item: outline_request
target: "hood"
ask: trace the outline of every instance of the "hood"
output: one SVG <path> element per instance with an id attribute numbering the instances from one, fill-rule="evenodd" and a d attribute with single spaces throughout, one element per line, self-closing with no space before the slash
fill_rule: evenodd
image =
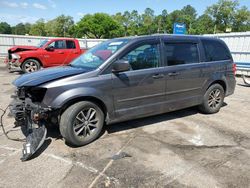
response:
<path id="1" fill-rule="evenodd" d="M 35 86 L 51 81 L 61 78 L 88 72 L 92 71 L 94 69 L 83 68 L 79 68 L 68 66 L 60 66 L 62 67 L 57 67 L 44 69 L 36 72 L 31 73 L 27 73 L 23 75 L 16 79 L 13 83 L 16 87 L 29 86 Z"/>
<path id="2" fill-rule="evenodd" d="M 8 52 L 13 53 L 22 51 L 37 50 L 38 48 L 34 46 L 15 46 L 11 48 L 8 50 Z"/>

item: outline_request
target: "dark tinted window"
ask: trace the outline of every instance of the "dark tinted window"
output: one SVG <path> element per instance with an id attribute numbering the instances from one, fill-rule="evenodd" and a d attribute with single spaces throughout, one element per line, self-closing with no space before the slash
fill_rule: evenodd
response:
<path id="1" fill-rule="evenodd" d="M 165 43 L 165 53 L 167 57 L 168 66 L 178 65 L 183 64 L 198 63 L 199 61 L 199 55 L 198 51 L 197 44 L 191 43 Z"/>
<path id="2" fill-rule="evenodd" d="M 226 60 L 231 59 L 231 56 L 229 51 L 221 42 L 212 40 L 202 40 L 203 46 L 204 46 L 206 61 L 215 61 Z"/>
<path id="3" fill-rule="evenodd" d="M 146 69 L 149 68 L 159 67 L 159 63 L 160 57 L 159 53 L 158 46 L 157 44 L 144 44 L 146 45 L 142 45 L 134 49 L 124 56 L 123 57 L 122 59 L 128 61 L 130 64 L 132 70 Z"/>
<path id="4" fill-rule="evenodd" d="M 67 39 L 66 44 L 67 49 L 75 49 L 76 48 L 75 43 L 74 41 L 68 40 Z"/>
<path id="5" fill-rule="evenodd" d="M 52 46 L 56 49 L 65 49 L 66 48 L 65 43 L 65 41 L 63 40 L 57 40 L 59 41 L 55 41 L 48 45 L 51 46 Z"/>

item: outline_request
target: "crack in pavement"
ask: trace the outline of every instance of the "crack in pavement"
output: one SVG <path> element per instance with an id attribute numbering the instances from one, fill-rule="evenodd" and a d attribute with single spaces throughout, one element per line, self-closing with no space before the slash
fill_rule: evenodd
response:
<path id="1" fill-rule="evenodd" d="M 66 173 L 62 179 L 55 183 L 56 186 L 59 182 L 60 184 L 60 181 L 62 181 L 66 179 L 71 173 L 73 169 L 74 165 L 72 165 L 68 171 Z"/>
<path id="2" fill-rule="evenodd" d="M 69 159 L 65 158 L 52 154 L 44 152 L 44 153 L 40 154 L 57 160 L 58 160 L 73 166 L 70 168 L 74 168 L 72 167 L 76 166 L 80 167 L 88 171 L 96 174 L 101 177 L 118 182 L 118 180 L 116 178 L 107 176 L 104 172 L 100 172 L 96 169 L 92 167 L 87 166 L 82 163 L 77 161 L 73 161 Z M 9 155 L 8 156 L 11 156 L 17 154 L 22 150 L 20 149 L 19 149 L 7 146 L 1 146 L 0 144 L 0 148 L 3 149 L 8 150 L 13 152 Z M 7 156 L 6 158 L 6 159 L 0 161 L 0 165 L 1 164 L 6 160 L 7 160 Z M 68 173 L 67 171 L 67 173 L 66 176 Z"/>
<path id="3" fill-rule="evenodd" d="M 103 175 L 112 164 L 113 164 L 114 160 L 115 159 L 111 159 L 104 168 L 101 173 L 97 176 L 96 177 L 88 187 L 89 188 L 93 188 L 96 183 L 97 183 L 101 176 L 102 173 Z M 133 137 L 132 135 L 124 145 L 115 155 L 119 155 L 121 153 L 123 149 L 127 147 L 130 142 L 135 138 L 136 134 L 135 132 L 133 135 Z M 116 178 L 117 181 L 114 182 L 119 184 L 119 182 Z M 107 178 L 108 181 L 109 179 L 109 181 L 113 179 Z"/>

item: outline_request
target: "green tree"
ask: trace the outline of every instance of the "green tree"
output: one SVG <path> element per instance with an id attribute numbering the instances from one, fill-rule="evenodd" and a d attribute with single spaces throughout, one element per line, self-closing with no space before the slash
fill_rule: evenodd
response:
<path id="1" fill-rule="evenodd" d="M 164 9 L 161 14 L 162 20 L 162 27 L 163 33 L 171 33 L 173 23 L 172 25 L 171 21 L 170 16 L 167 11 L 167 10 Z"/>
<path id="2" fill-rule="evenodd" d="M 77 23 L 78 37 L 84 36 L 85 35 L 89 38 L 110 38 L 120 36 L 122 35 L 123 28 L 122 27 L 117 21 L 107 14 L 103 13 L 96 13 L 93 15 L 89 15 L 91 14 L 86 15 Z"/>
<path id="3" fill-rule="evenodd" d="M 113 17 L 114 20 L 116 21 L 122 26 L 123 30 L 123 36 L 127 36 L 128 34 L 129 20 L 130 14 L 127 10 L 126 13 L 125 11 L 123 15 L 121 12 L 116 13 Z"/>
<path id="4" fill-rule="evenodd" d="M 41 36 L 46 36 L 45 27 L 45 23 L 44 19 L 39 19 L 36 23 L 32 25 L 30 30 L 29 33 L 30 35 Z"/>
<path id="5" fill-rule="evenodd" d="M 128 34 L 128 29 L 130 25 L 130 18 L 131 20 L 130 16 L 131 16 L 129 11 L 125 11 L 123 15 L 123 24 L 125 31 L 125 36 L 129 35 Z"/>
<path id="6" fill-rule="evenodd" d="M 0 34 L 11 34 L 11 26 L 9 24 L 5 22 L 1 22 L 0 25 Z"/>
<path id="7" fill-rule="evenodd" d="M 70 16 L 61 15 L 56 18 L 47 22 L 45 25 L 45 30 L 48 36 L 69 37 L 67 36 L 70 36 L 70 32 L 71 28 L 72 27 L 74 26 L 74 22 L 72 17 Z"/>
<path id="8" fill-rule="evenodd" d="M 213 32 L 214 27 L 214 23 L 212 19 L 209 15 L 205 14 L 204 14 L 200 16 L 199 16 L 197 20 L 192 24 L 192 34 L 212 34 Z"/>
<path id="9" fill-rule="evenodd" d="M 148 34 L 152 34 L 157 32 L 157 23 L 153 22 L 155 21 L 155 17 L 154 12 L 152 9 L 148 8 L 147 7 L 142 15 L 142 27 L 140 27 L 140 34 L 144 34 L 142 35 Z"/>
<path id="10" fill-rule="evenodd" d="M 226 29 L 232 27 L 235 15 L 235 10 L 238 8 L 239 4 L 237 0 L 219 0 L 217 3 L 211 6 L 209 6 L 205 12 L 206 13 L 210 16 L 211 16 L 215 24 L 214 27 L 214 33 L 219 32 L 226 32 Z"/>
<path id="11" fill-rule="evenodd" d="M 187 6 L 184 6 L 181 10 L 183 14 L 189 16 L 190 18 L 188 19 L 192 20 L 195 20 L 197 15 L 197 13 L 195 9 L 195 8 L 190 5 L 185 5 Z"/>
<path id="12" fill-rule="evenodd" d="M 185 23 L 185 17 L 184 19 L 183 14 L 181 10 L 175 10 L 169 14 L 170 22 L 171 24 L 170 33 L 173 33 L 173 24 L 176 22 L 181 23 Z"/>
<path id="13" fill-rule="evenodd" d="M 16 26 L 12 27 L 12 34 L 20 35 L 24 35 L 27 34 L 26 31 L 25 25 L 22 23 L 17 24 Z"/>
<path id="14" fill-rule="evenodd" d="M 73 26 L 69 28 L 68 33 L 70 37 L 76 38 L 77 36 L 77 26 L 74 24 Z"/>
<path id="15" fill-rule="evenodd" d="M 55 19 L 51 20 L 50 20 L 45 23 L 45 32 L 47 36 L 57 36 L 57 34 L 54 25 L 55 27 L 56 23 Z"/>
<path id="16" fill-rule="evenodd" d="M 233 22 L 233 28 L 232 28 L 234 32 L 250 31 L 248 30 L 250 30 L 250 12 L 246 6 L 241 7 L 239 10 L 236 11 Z"/>
<path id="17" fill-rule="evenodd" d="M 28 23 L 26 23 L 24 24 L 25 30 L 25 34 L 29 34 L 32 24 Z"/>
<path id="18" fill-rule="evenodd" d="M 186 5 L 188 6 L 184 6 L 181 10 L 182 14 L 182 20 L 183 18 L 185 25 L 186 23 L 187 30 L 189 34 L 193 34 L 194 32 L 194 28 L 192 26 L 196 20 L 197 13 L 196 12 L 195 8 L 190 5 Z"/>
<path id="19" fill-rule="evenodd" d="M 130 15 L 130 20 L 129 33 L 128 31 L 129 35 L 138 35 L 139 33 L 139 29 L 142 25 L 142 21 L 141 17 L 138 12 L 139 11 L 133 10 Z"/>
<path id="20" fill-rule="evenodd" d="M 173 24 L 176 22 L 181 23 L 185 23 L 187 28 L 187 32 L 191 34 L 194 32 L 192 25 L 193 25 L 196 19 L 196 15 L 197 15 L 195 8 L 194 8 L 190 5 L 186 5 L 188 6 L 184 6 L 181 10 L 176 10 L 171 13 L 170 14 L 170 21 L 172 24 L 172 28 L 173 28 Z M 171 32 L 173 32 L 173 29 L 172 30 L 171 28 Z"/>

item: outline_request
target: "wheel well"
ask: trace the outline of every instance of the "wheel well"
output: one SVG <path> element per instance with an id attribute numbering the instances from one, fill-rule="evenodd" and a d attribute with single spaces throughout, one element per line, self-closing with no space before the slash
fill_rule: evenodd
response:
<path id="1" fill-rule="evenodd" d="M 225 82 L 221 80 L 217 80 L 213 82 L 208 86 L 208 88 L 207 89 L 214 84 L 220 84 L 223 88 L 225 93 L 227 88 L 226 89 L 226 85 Z"/>
<path id="2" fill-rule="evenodd" d="M 104 114 L 105 118 L 106 118 L 107 113 L 107 109 L 105 104 L 100 99 L 93 97 L 88 96 L 84 97 L 81 97 L 73 99 L 69 101 L 65 104 L 63 106 L 60 111 L 60 115 L 70 106 L 78 102 L 83 101 L 89 101 L 94 103 L 100 107 Z"/>
<path id="3" fill-rule="evenodd" d="M 22 64 L 26 61 L 32 59 L 37 60 L 39 62 L 40 66 L 43 66 L 42 61 L 41 63 L 40 59 L 31 57 L 27 57 L 29 58 L 24 59 Z"/>

